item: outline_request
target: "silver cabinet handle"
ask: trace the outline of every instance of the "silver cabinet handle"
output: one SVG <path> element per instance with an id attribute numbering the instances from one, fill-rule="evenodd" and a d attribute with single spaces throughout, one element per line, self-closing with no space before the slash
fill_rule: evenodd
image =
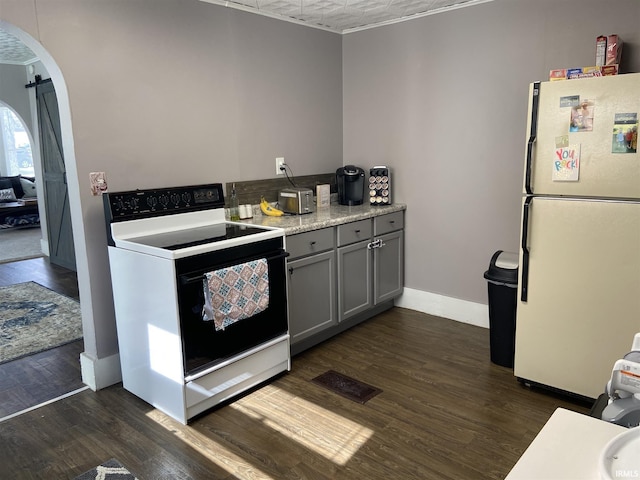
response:
<path id="1" fill-rule="evenodd" d="M 371 249 L 384 247 L 385 245 L 381 239 L 377 239 L 367 245 L 367 248 L 371 250 Z"/>

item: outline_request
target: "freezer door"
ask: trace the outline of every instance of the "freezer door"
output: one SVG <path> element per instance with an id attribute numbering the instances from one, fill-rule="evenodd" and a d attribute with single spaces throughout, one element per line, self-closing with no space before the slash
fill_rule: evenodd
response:
<path id="1" fill-rule="evenodd" d="M 616 198 L 640 198 L 640 161 L 637 153 L 611 153 L 614 151 L 627 151 L 618 145 L 618 136 L 614 132 L 616 114 L 630 113 L 640 115 L 640 74 L 622 75 L 539 83 L 538 111 L 532 120 L 532 109 L 534 93 L 534 83 L 530 87 L 530 94 L 527 137 L 532 146 L 525 149 L 525 167 L 524 189 L 525 193 Z M 557 150 L 564 136 L 568 136 L 568 145 L 578 146 L 579 158 L 579 168 L 578 181 L 559 181 L 558 176 L 554 177 L 554 170 L 560 165 L 555 162 L 560 161 Z M 592 130 L 571 131 L 572 112 L 576 97 L 581 102 L 586 101 L 591 104 L 592 120 L 588 118 L 591 113 L 586 113 L 583 127 L 588 128 L 592 122 Z M 527 171 L 530 175 L 531 192 L 527 192 Z M 633 128 L 633 124 L 619 125 L 622 129 Z"/>
<path id="2" fill-rule="evenodd" d="M 521 288 L 526 279 L 519 278 L 514 373 L 517 377 L 594 399 L 603 392 L 615 361 L 628 352 L 635 333 L 640 332 L 640 202 L 632 202 L 576 200 L 536 197 L 530 204 L 528 220 L 527 237 L 522 239 L 529 249 L 528 289 L 527 301 L 521 301 Z"/>

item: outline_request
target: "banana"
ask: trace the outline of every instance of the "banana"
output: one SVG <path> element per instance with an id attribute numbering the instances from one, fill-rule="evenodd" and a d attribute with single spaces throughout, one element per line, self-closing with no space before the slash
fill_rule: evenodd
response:
<path id="1" fill-rule="evenodd" d="M 280 216 L 284 215 L 284 212 L 276 208 L 271 206 L 266 200 L 263 196 L 261 199 L 260 206 L 262 213 L 268 216 Z"/>

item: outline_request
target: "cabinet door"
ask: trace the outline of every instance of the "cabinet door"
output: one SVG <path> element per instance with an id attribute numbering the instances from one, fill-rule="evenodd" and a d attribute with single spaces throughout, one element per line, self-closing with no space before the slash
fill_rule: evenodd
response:
<path id="1" fill-rule="evenodd" d="M 288 275 L 289 327 L 292 345 L 297 342 L 337 323 L 336 314 L 335 285 L 335 255 L 334 250 L 289 262 L 288 263 Z"/>
<path id="2" fill-rule="evenodd" d="M 402 293 L 404 282 L 404 274 L 403 235 L 403 231 L 398 231 L 375 238 L 382 241 L 381 246 L 374 249 L 374 266 L 375 272 L 374 293 L 375 303 L 377 304 L 394 298 Z"/>
<path id="3" fill-rule="evenodd" d="M 339 322 L 361 312 L 365 311 L 373 306 L 373 277 L 372 254 L 368 246 L 371 240 L 367 240 L 349 246 L 338 248 L 338 298 Z"/>

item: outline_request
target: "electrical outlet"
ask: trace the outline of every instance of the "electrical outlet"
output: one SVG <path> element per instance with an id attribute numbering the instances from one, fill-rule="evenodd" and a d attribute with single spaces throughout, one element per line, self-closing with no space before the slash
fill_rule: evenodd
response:
<path id="1" fill-rule="evenodd" d="M 284 175 L 285 173 L 284 169 L 286 164 L 285 165 L 285 161 L 284 157 L 277 157 L 276 160 L 276 175 Z"/>

